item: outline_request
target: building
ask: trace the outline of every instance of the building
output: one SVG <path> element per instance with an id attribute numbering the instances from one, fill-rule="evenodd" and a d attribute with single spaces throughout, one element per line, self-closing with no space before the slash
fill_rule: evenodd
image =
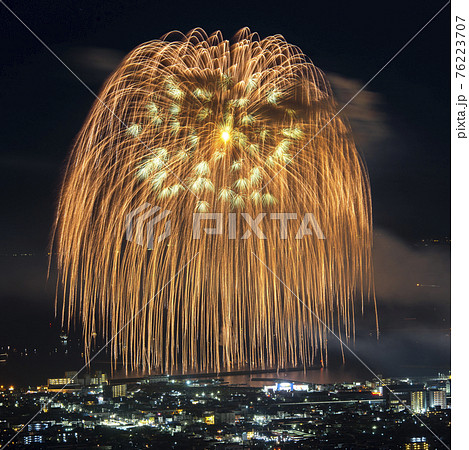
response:
<path id="1" fill-rule="evenodd" d="M 430 390 L 429 393 L 429 406 L 432 407 L 437 408 L 446 409 L 447 406 L 446 401 L 446 390 Z"/>
<path id="2" fill-rule="evenodd" d="M 411 438 L 410 443 L 406 443 L 404 446 L 404 450 L 429 450 L 429 445 L 426 441 L 426 437 L 415 437 Z"/>
<path id="3" fill-rule="evenodd" d="M 427 395 L 426 391 L 422 390 L 423 391 L 419 391 L 411 392 L 411 408 L 414 413 L 421 414 L 426 412 L 427 408 Z"/>
<path id="4" fill-rule="evenodd" d="M 101 371 L 96 371 L 94 375 L 92 376 L 88 373 L 81 375 L 76 371 L 66 371 L 64 377 L 60 378 L 52 378 L 48 379 L 48 385 L 49 389 L 60 389 L 65 386 L 68 390 L 80 388 L 84 386 L 102 386 L 107 384 L 107 374 Z"/>
<path id="5" fill-rule="evenodd" d="M 23 436 L 23 441 L 24 445 L 43 444 L 44 442 L 44 437 L 41 435 L 27 435 Z"/>
<path id="6" fill-rule="evenodd" d="M 91 377 L 90 382 L 91 385 L 103 385 L 107 384 L 107 374 L 101 371 L 96 371 L 93 377 Z"/>
<path id="7" fill-rule="evenodd" d="M 121 384 L 117 385 L 112 385 L 111 389 L 112 391 L 112 396 L 113 398 L 126 397 L 127 395 L 127 385 L 125 384 Z"/>
<path id="8" fill-rule="evenodd" d="M 397 411 L 402 411 L 409 407 L 413 410 L 412 403 L 412 393 L 418 392 L 425 391 L 425 386 L 422 384 L 418 384 L 402 383 L 400 384 L 394 384 L 388 385 L 388 389 L 385 389 L 383 392 L 385 396 L 387 408 Z"/>
<path id="9" fill-rule="evenodd" d="M 234 425 L 236 421 L 236 415 L 234 411 L 229 411 L 227 412 L 217 412 L 215 415 L 215 419 L 216 423 L 226 423 L 232 425 Z"/>
<path id="10" fill-rule="evenodd" d="M 72 379 L 68 377 L 63 377 L 65 378 L 52 378 L 48 379 L 48 386 L 51 387 L 58 387 L 66 385 L 70 385 L 72 383 Z"/>

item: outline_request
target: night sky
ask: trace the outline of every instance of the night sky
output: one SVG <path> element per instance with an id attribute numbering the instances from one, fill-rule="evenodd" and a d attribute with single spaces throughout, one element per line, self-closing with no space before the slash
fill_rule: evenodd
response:
<path id="1" fill-rule="evenodd" d="M 415 246 L 421 239 L 450 237 L 450 221 L 449 58 L 449 11 L 448 7 L 342 112 L 349 118 L 359 149 L 367 160 L 372 186 L 376 276 L 382 338 L 378 344 L 373 333 L 372 310 L 357 325 L 358 337 L 355 349 L 380 373 L 397 364 L 405 366 L 444 367 L 449 366 L 449 245 Z M 344 103 L 366 82 L 444 5 L 443 1 L 425 1 L 363 2 L 284 2 L 282 7 L 264 2 L 196 2 L 116 1 L 6 2 L 20 17 L 96 94 L 106 78 L 127 53 L 140 43 L 157 38 L 174 29 L 185 32 L 201 26 L 209 33 L 220 29 L 227 39 L 245 25 L 263 37 L 281 33 L 288 42 L 299 46 L 315 65 L 326 73 L 340 102 Z M 93 96 L 0 4 L 0 40 L 2 59 L 0 78 L 2 220 L 0 224 L 0 261 L 1 283 L 0 345 L 30 346 L 32 342 L 54 343 L 60 328 L 59 320 L 54 318 L 54 276 L 47 282 L 47 254 L 56 200 L 66 156 L 94 100 Z M 417 288 L 416 283 L 439 286 L 435 288 Z M 35 256 L 13 257 L 21 252 Z"/>

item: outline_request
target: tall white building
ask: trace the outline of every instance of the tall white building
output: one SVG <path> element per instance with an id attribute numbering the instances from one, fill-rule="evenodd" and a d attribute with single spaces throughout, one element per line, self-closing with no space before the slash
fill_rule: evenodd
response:
<path id="1" fill-rule="evenodd" d="M 426 412 L 427 406 L 427 400 L 426 391 L 413 391 L 415 392 L 411 392 L 411 408 L 414 413 L 421 414 Z"/>
<path id="2" fill-rule="evenodd" d="M 429 406 L 432 407 L 441 407 L 441 409 L 446 409 L 447 406 L 446 401 L 446 390 L 430 390 L 429 393 Z"/>

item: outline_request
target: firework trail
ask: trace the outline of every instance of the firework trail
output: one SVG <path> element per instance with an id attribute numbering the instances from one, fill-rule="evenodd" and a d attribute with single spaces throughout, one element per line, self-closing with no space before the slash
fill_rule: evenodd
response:
<path id="1" fill-rule="evenodd" d="M 230 43 L 219 33 L 208 36 L 199 28 L 186 35 L 171 34 L 133 49 L 107 81 L 76 140 L 67 166 L 59 202 L 54 237 L 63 296 L 62 319 L 69 327 L 77 317 L 82 323 L 87 358 L 97 333 L 109 339 L 145 305 L 149 303 L 111 343 L 113 362 L 121 360 L 127 368 L 164 372 L 232 370 L 243 367 L 260 368 L 327 363 L 326 325 L 346 339 L 354 336 L 354 299 L 373 298 L 371 254 L 372 235 L 370 191 L 367 171 L 353 143 L 348 126 L 338 117 L 325 127 L 337 110 L 325 76 L 296 48 L 277 35 L 263 39 L 243 28 Z M 206 212 L 233 213 L 240 237 L 247 228 L 242 214 L 281 213 L 313 214 L 327 239 L 322 240 L 313 235 L 295 239 L 298 224 L 288 223 L 295 232 L 282 233 L 281 220 L 266 220 L 260 223 L 266 240 L 253 236 L 247 239 L 202 233 L 199 240 L 193 238 L 193 214 Z M 146 202 L 171 212 L 171 235 L 150 250 L 126 239 L 126 215 Z M 302 305 L 257 258 L 261 260 L 303 300 Z M 186 261 L 198 255 L 178 277 L 171 278 Z M 155 234 L 162 233 L 163 223 L 155 225 Z M 167 282 L 168 286 L 154 297 Z"/>

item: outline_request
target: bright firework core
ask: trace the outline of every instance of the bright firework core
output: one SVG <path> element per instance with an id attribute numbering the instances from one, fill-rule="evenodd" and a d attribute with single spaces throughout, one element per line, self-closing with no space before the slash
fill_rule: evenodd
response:
<path id="1" fill-rule="evenodd" d="M 227 131 L 223 131 L 221 135 L 222 140 L 225 142 L 227 142 L 230 138 L 230 133 Z"/>
<path id="2" fill-rule="evenodd" d="M 328 326 L 344 340 L 353 338 L 357 296 L 362 303 L 373 296 L 371 249 L 372 236 L 370 191 L 366 168 L 352 141 L 350 130 L 341 116 L 333 118 L 337 108 L 324 75 L 296 48 L 277 35 L 263 39 L 243 28 L 231 44 L 218 32 L 209 37 L 199 28 L 175 41 L 168 41 L 174 32 L 162 39 L 146 43 L 133 50 L 106 82 L 77 139 L 68 164 L 58 208 L 55 236 L 60 282 L 64 286 L 63 321 L 70 325 L 75 317 L 81 317 L 87 359 L 97 334 L 109 340 L 114 363 L 122 360 L 126 368 L 160 372 L 225 370 L 326 364 Z M 150 249 L 126 239 L 126 216 L 146 204 L 171 212 L 171 235 Z M 237 230 L 246 225 L 246 216 L 274 218 L 260 224 L 267 239 L 231 239 L 224 234 L 202 233 L 199 240 L 192 239 L 192 214 L 210 212 L 235 216 Z M 278 218 L 284 214 L 313 214 L 327 239 L 311 236 L 297 241 Z M 166 220 L 142 212 L 137 220 L 157 237 L 163 233 Z"/>

